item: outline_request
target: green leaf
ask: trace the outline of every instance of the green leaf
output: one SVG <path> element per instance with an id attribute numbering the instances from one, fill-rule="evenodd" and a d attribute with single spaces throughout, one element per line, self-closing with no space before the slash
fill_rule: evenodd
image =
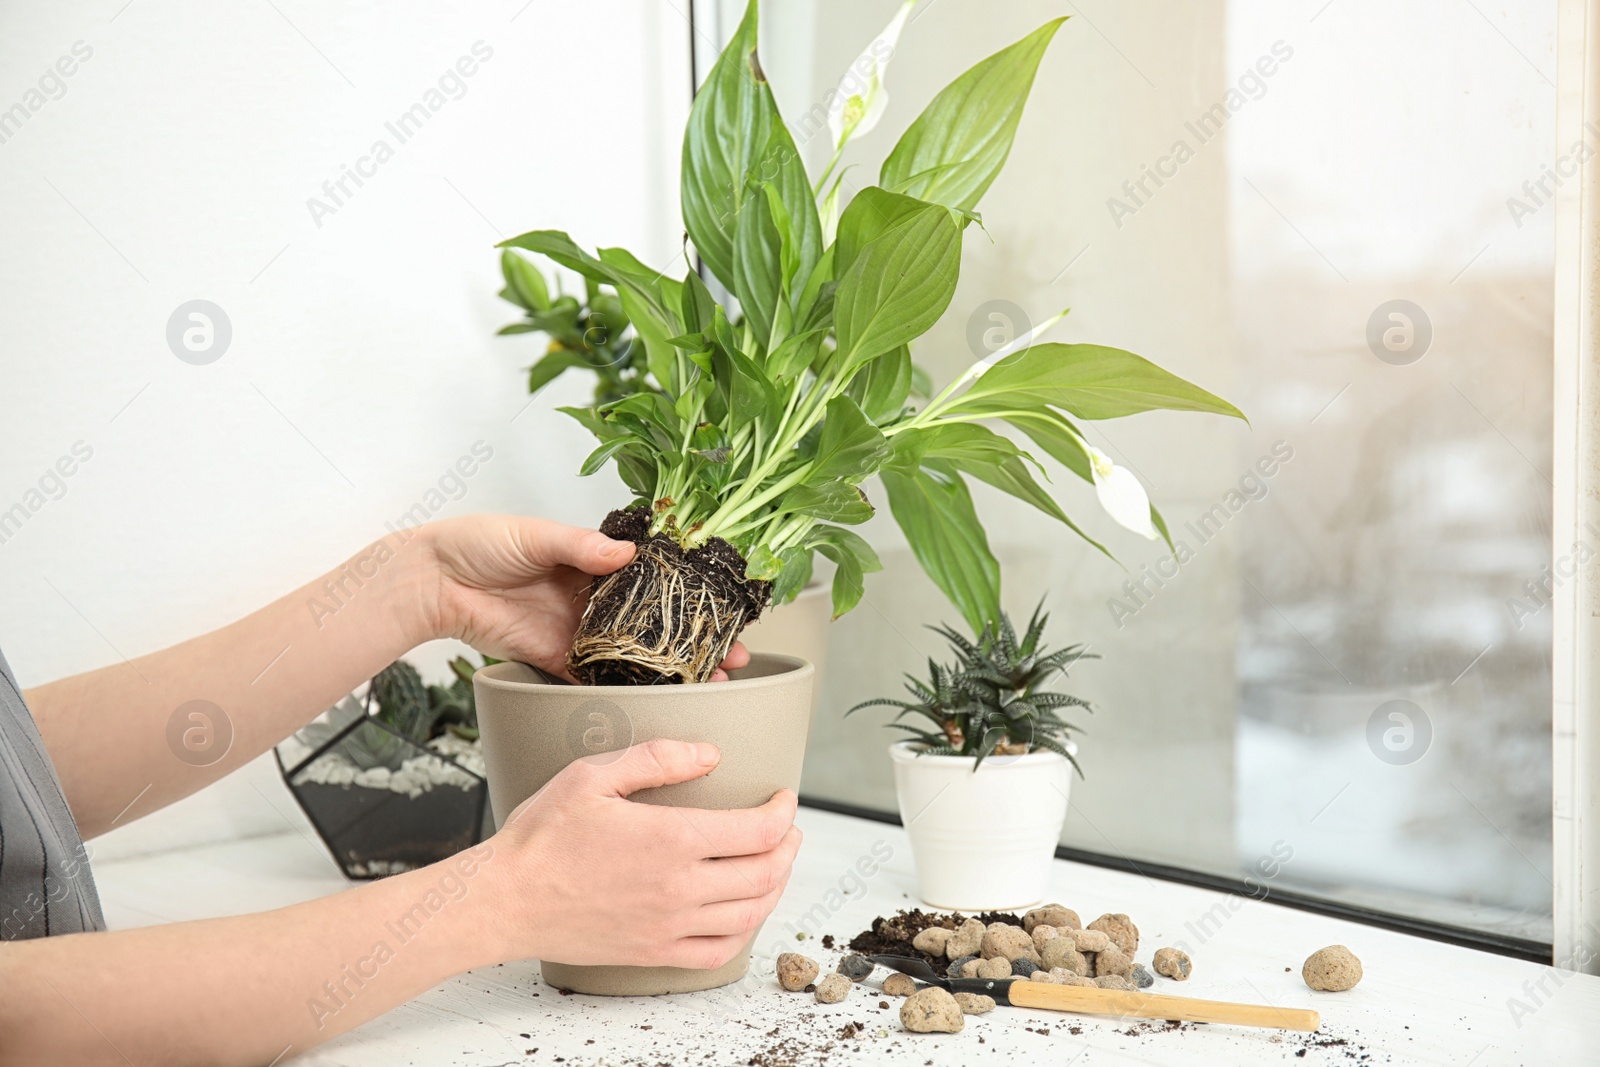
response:
<path id="1" fill-rule="evenodd" d="M 900 220 L 930 206 L 926 201 L 893 193 L 871 185 L 855 196 L 841 217 L 832 251 L 835 276 L 842 276 L 854 261 L 864 246 Z"/>
<path id="2" fill-rule="evenodd" d="M 832 481 L 817 485 L 802 485 L 788 491 L 781 499 L 778 510 L 782 512 L 810 515 L 822 520 L 853 525 L 861 524 L 871 519 L 875 510 L 858 486 L 842 481 Z"/>
<path id="3" fill-rule="evenodd" d="M 1008 416 L 1004 420 L 1019 429 L 1046 453 L 1086 482 L 1093 484 L 1091 460 L 1085 443 L 1076 428 L 1065 416 L 1050 408 L 1042 406 L 1034 410 Z"/>
<path id="4" fill-rule="evenodd" d="M 923 569 L 959 611 L 975 634 L 999 618 L 1000 609 L 1000 572 L 964 481 L 956 471 L 937 462 L 908 474 L 886 469 L 881 475 L 892 512 Z"/>
<path id="5" fill-rule="evenodd" d="M 858 534 L 840 527 L 819 524 L 809 532 L 805 543 L 807 547 L 813 547 L 835 563 L 836 568 L 831 591 L 832 601 L 832 618 L 837 619 L 855 607 L 864 594 L 864 574 L 881 570 L 882 566 L 874 550 Z"/>
<path id="6" fill-rule="evenodd" d="M 508 288 L 513 295 L 516 303 L 530 311 L 539 311 L 549 306 L 550 300 L 546 283 L 542 274 L 535 266 L 513 251 L 507 249 L 502 252 L 502 271 Z"/>
<path id="7" fill-rule="evenodd" d="M 607 441 L 594 450 L 585 460 L 580 470 L 580 476 L 590 476 L 602 468 L 606 462 L 624 448 L 637 443 L 637 439 L 624 435 Z"/>
<path id="8" fill-rule="evenodd" d="M 881 424 L 897 416 L 902 412 L 908 400 L 912 383 L 912 364 L 908 347 L 903 346 L 867 364 L 851 381 L 845 392 L 859 404 L 869 420 Z"/>
<path id="9" fill-rule="evenodd" d="M 703 261 L 726 286 L 744 299 L 735 265 L 735 236 L 743 214 L 753 204 L 765 204 L 760 185 L 774 182 L 792 226 L 799 278 L 806 279 L 821 253 L 821 225 L 801 157 L 780 115 L 757 56 L 758 3 L 751 0 L 736 32 L 695 97 L 683 143 L 681 190 L 682 212 L 687 231 Z"/>
<path id="10" fill-rule="evenodd" d="M 784 562 L 783 569 L 773 584 L 771 593 L 773 605 L 786 603 L 793 599 L 811 579 L 813 564 L 813 549 L 806 547 L 796 547 L 786 550 L 780 554 Z"/>
<path id="11" fill-rule="evenodd" d="M 879 186 L 957 209 L 971 210 L 1004 166 L 1040 60 L 1065 17 L 1052 20 L 1019 41 L 973 66 L 939 93 L 899 140 L 881 168 Z"/>
<path id="12" fill-rule="evenodd" d="M 577 366 L 587 365 L 582 353 L 566 350 L 558 350 L 547 354 L 529 368 L 528 390 L 530 394 L 536 393 L 567 370 Z"/>
<path id="13" fill-rule="evenodd" d="M 712 364 L 718 392 L 724 399 L 728 411 L 737 412 L 741 424 L 748 422 L 752 423 L 777 411 L 780 404 L 775 388 L 762 372 L 748 357 L 737 351 L 719 344 L 712 350 Z"/>
<path id="14" fill-rule="evenodd" d="M 1080 418 L 1092 420 L 1115 418 L 1157 409 L 1214 413 L 1245 419 L 1234 405 L 1130 352 L 1099 345 L 1048 343 L 1029 347 L 1003 359 L 988 370 L 945 411 L 969 414 L 993 414 L 1042 405 L 1057 406 Z"/>
<path id="15" fill-rule="evenodd" d="M 697 273 L 689 271 L 683 282 L 681 305 L 681 316 L 686 329 L 696 334 L 703 333 L 711 323 L 716 305 L 713 296 Z"/>
<path id="16" fill-rule="evenodd" d="M 745 575 L 747 579 L 766 581 L 771 581 L 777 578 L 783 569 L 783 560 L 767 546 L 759 545 L 749 553 Z"/>
<path id="17" fill-rule="evenodd" d="M 927 331 L 940 317 L 952 299 L 959 275 L 960 232 L 947 209 L 929 206 L 902 217 L 865 245 L 840 280 L 834 298 L 835 328 L 842 362 L 839 375 L 847 378 L 853 370 L 874 357 L 904 345 Z"/>
<path id="18" fill-rule="evenodd" d="M 1110 552 L 1073 522 L 1049 493 L 1035 479 L 1027 464 L 1034 460 L 1010 440 L 981 425 L 969 423 L 936 425 L 927 429 L 902 432 L 894 437 L 893 469 L 904 470 L 910 466 L 947 465 L 981 480 L 1032 505 L 1068 527 L 1090 544 L 1109 556 Z"/>
<path id="19" fill-rule="evenodd" d="M 780 226 L 766 197 L 757 196 L 744 206 L 736 219 L 733 253 L 734 291 L 745 314 L 745 321 L 750 325 L 763 349 L 769 347 L 778 308 L 785 307 L 784 246 L 783 228 L 788 224 L 786 218 Z"/>
<path id="20" fill-rule="evenodd" d="M 839 396 L 828 402 L 819 442 L 804 484 L 815 485 L 835 480 L 855 482 L 875 472 L 889 452 L 888 442 L 877 428 L 865 415 L 855 401 L 846 396 Z"/>

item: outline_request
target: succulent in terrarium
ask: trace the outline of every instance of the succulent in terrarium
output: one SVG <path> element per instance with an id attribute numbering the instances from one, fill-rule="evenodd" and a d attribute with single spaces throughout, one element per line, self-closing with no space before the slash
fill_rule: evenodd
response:
<path id="1" fill-rule="evenodd" d="M 337 747 L 343 756 L 362 770 L 383 766 L 395 771 L 417 752 L 406 740 L 422 745 L 447 732 L 470 742 L 478 737 L 477 716 L 471 678 L 477 667 L 460 655 L 449 663 L 454 678 L 448 686 L 425 684 L 416 668 L 402 659 L 394 662 L 372 678 L 366 702 L 350 696 L 328 711 L 326 722 L 314 722 L 300 730 L 300 740 L 315 750 L 361 718 L 370 718 L 388 729 L 376 727 L 359 728 L 347 733 Z M 485 657 L 483 667 L 500 661 Z"/>
<path id="2" fill-rule="evenodd" d="M 957 660 L 944 666 L 929 658 L 927 680 L 907 674 L 906 690 L 914 699 L 877 698 L 855 705 L 847 714 L 869 707 L 886 706 L 902 709 L 887 726 L 907 732 L 919 755 L 975 756 L 974 770 L 990 755 L 1020 755 L 1040 750 L 1060 753 L 1082 774 L 1068 743 L 1070 733 L 1078 728 L 1061 717 L 1058 710 L 1073 707 L 1093 712 L 1089 700 L 1043 688 L 1081 658 L 1099 658 L 1080 644 L 1050 650 L 1041 643 L 1049 614 L 1036 609 L 1023 636 L 1019 639 L 1009 617 L 1002 612 L 997 626 L 987 626 L 974 642 L 947 626 L 932 628 L 949 642 Z"/>

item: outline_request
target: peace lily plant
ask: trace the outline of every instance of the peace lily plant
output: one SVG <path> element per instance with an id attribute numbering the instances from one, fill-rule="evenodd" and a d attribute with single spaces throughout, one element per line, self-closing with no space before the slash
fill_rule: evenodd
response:
<path id="1" fill-rule="evenodd" d="M 737 311 L 720 305 L 697 272 L 670 278 L 619 247 L 587 252 L 562 231 L 533 230 L 503 244 L 540 254 L 613 291 L 642 351 L 650 387 L 589 407 L 565 408 L 601 442 L 581 467 L 586 476 L 612 463 L 635 498 L 601 528 L 639 543 L 633 563 L 596 583 L 569 659 L 570 670 L 584 682 L 624 684 L 707 681 L 746 624 L 805 585 L 819 551 L 836 565 L 831 592 L 835 618 L 855 607 L 879 558 L 851 528 L 876 514 L 860 484 L 875 474 L 915 557 L 977 633 L 999 621 L 999 571 L 968 487 L 973 477 L 1030 503 L 1097 547 L 1035 478 L 1044 469 L 1032 452 L 994 429 L 1006 426 L 1091 486 L 1116 521 L 1150 537 L 1166 528 L 1135 477 L 1086 443 L 1077 423 L 1166 408 L 1243 417 L 1230 403 L 1130 352 L 1095 344 L 1036 343 L 1036 330 L 1011 350 L 974 367 L 920 407 L 913 402 L 911 344 L 941 319 L 957 289 L 962 241 L 983 195 L 1005 164 L 1040 60 L 1064 19 L 1053 20 L 968 70 L 936 96 L 890 151 L 874 184 L 858 189 L 830 227 L 843 182 L 833 175 L 845 145 L 877 124 L 884 102 L 883 74 L 911 6 L 905 5 L 860 61 L 833 123 L 834 157 L 816 183 L 807 173 L 757 57 L 756 0 L 695 99 L 682 147 L 683 224 L 702 265 L 737 301 Z M 526 286 L 534 306 L 543 287 Z"/>

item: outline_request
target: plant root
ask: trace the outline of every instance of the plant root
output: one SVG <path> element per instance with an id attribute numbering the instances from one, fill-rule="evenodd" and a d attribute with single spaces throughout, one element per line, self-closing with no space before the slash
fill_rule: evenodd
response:
<path id="1" fill-rule="evenodd" d="M 667 535 L 649 535 L 647 510 L 613 511 L 600 528 L 610 537 L 632 540 L 638 545 L 635 559 L 614 574 L 596 577 L 566 663 L 571 674 L 586 685 L 650 685 L 709 681 L 747 624 L 757 619 L 770 599 L 770 583 L 745 578 L 745 560 L 732 545 L 718 538 L 686 551 Z"/>

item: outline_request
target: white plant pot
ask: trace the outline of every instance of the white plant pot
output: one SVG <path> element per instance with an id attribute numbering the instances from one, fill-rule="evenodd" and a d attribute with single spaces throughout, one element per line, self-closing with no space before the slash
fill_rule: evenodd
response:
<path id="1" fill-rule="evenodd" d="M 1041 902 L 1045 897 L 1054 854 L 1066 816 L 1072 769 L 1066 758 L 1051 752 L 988 758 L 975 771 L 972 757 L 917 755 L 911 741 L 889 746 L 902 822 L 909 836 L 922 900 L 933 907 L 958 911 L 1012 910 Z"/>

